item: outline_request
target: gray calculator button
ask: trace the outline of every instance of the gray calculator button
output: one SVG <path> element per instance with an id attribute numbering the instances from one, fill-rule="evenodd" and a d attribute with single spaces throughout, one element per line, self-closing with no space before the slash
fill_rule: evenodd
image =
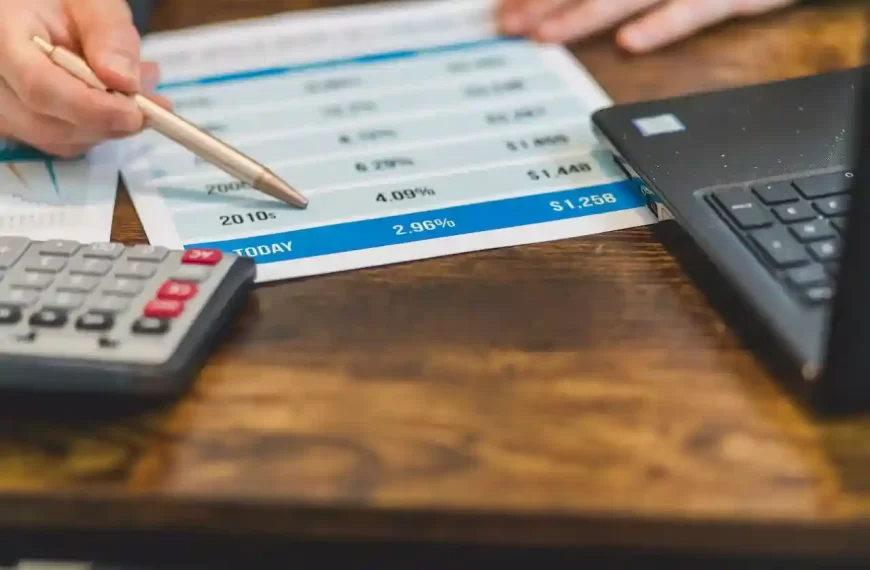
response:
<path id="1" fill-rule="evenodd" d="M 41 244 L 38 249 L 39 253 L 45 255 L 56 255 L 66 257 L 70 257 L 76 253 L 81 246 L 78 242 L 66 240 L 52 240 Z"/>
<path id="2" fill-rule="evenodd" d="M 126 247 L 122 244 L 118 243 L 95 243 L 93 244 L 89 244 L 82 252 L 83 257 L 88 258 L 94 258 L 114 260 L 120 257 Z"/>
<path id="3" fill-rule="evenodd" d="M 120 262 L 115 269 L 115 275 L 120 278 L 141 279 L 147 279 L 153 276 L 156 272 L 159 266 L 155 263 L 147 262 Z"/>
<path id="4" fill-rule="evenodd" d="M 35 303 L 39 298 L 39 293 L 31 290 L 23 289 L 13 289 L 0 292 L 0 305 L 18 307 L 27 307 Z"/>
<path id="5" fill-rule="evenodd" d="M 114 295 L 126 297 L 135 297 L 143 290 L 143 284 L 141 281 L 129 279 L 110 279 L 104 286 L 104 293 L 108 295 Z"/>
<path id="6" fill-rule="evenodd" d="M 89 309 L 91 312 L 98 313 L 106 313 L 113 314 L 125 312 L 129 305 L 129 300 L 116 296 L 104 296 L 95 300 L 90 304 Z"/>
<path id="7" fill-rule="evenodd" d="M 67 314 L 63 311 L 44 309 L 33 314 L 28 322 L 33 326 L 55 328 L 63 327 L 66 323 L 68 319 Z"/>
<path id="8" fill-rule="evenodd" d="M 141 261 L 158 263 L 164 260 L 168 253 L 168 249 L 160 246 L 137 245 L 129 248 L 127 255 L 127 259 L 134 261 Z"/>
<path id="9" fill-rule="evenodd" d="M 67 263 L 64 259 L 58 257 L 44 256 L 29 258 L 25 259 L 24 267 L 28 271 L 51 273 L 57 273 L 63 270 Z"/>
<path id="10" fill-rule="evenodd" d="M 172 274 L 171 279 L 175 281 L 183 281 L 201 283 L 208 279 L 211 274 L 211 268 L 199 265 L 182 265 Z"/>
<path id="11" fill-rule="evenodd" d="M 143 317 L 134 322 L 132 329 L 134 333 L 148 335 L 162 335 L 169 331 L 169 321 L 161 319 Z"/>
<path id="12" fill-rule="evenodd" d="M 22 313 L 19 307 L 5 306 L 0 306 L 0 325 L 13 325 L 20 321 L 22 317 Z"/>
<path id="13" fill-rule="evenodd" d="M 110 261 L 102 259 L 84 258 L 86 259 L 75 259 L 70 265 L 70 273 L 75 274 L 97 276 L 105 276 L 111 268 L 112 265 Z"/>
<path id="14" fill-rule="evenodd" d="M 65 275 L 57 282 L 57 289 L 61 291 L 77 293 L 89 293 L 95 289 L 98 283 L 98 279 L 94 277 L 77 274 L 72 275 Z"/>
<path id="15" fill-rule="evenodd" d="M 9 269 L 16 263 L 23 254 L 31 242 L 27 238 L 13 237 L 0 237 L 0 269 Z"/>
<path id="16" fill-rule="evenodd" d="M 76 323 L 77 330 L 92 331 L 107 331 L 113 327 L 114 321 L 112 315 L 104 312 L 89 312 L 79 317 Z"/>
<path id="17" fill-rule="evenodd" d="M 52 283 L 55 277 L 51 274 L 31 272 L 24 273 L 24 275 L 9 281 L 10 288 L 18 288 L 31 289 L 41 291 L 47 289 Z"/>
<path id="18" fill-rule="evenodd" d="M 84 302 L 84 296 L 76 293 L 59 292 L 48 296 L 44 301 L 43 305 L 46 309 L 50 309 L 64 311 L 70 311 L 79 308 Z"/>

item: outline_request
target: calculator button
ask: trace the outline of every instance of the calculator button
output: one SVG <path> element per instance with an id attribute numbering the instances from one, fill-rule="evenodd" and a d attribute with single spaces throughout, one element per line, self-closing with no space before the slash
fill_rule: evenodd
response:
<path id="1" fill-rule="evenodd" d="M 10 237 L 0 237 L 0 269 L 9 269 L 17 262 L 24 253 L 31 242 L 28 238 Z"/>
<path id="2" fill-rule="evenodd" d="M 143 286 L 143 282 L 138 280 L 124 279 L 110 279 L 104 287 L 105 294 L 110 295 L 116 295 L 124 297 L 134 297 L 141 293 Z"/>
<path id="3" fill-rule="evenodd" d="M 54 279 L 53 275 L 42 273 L 29 272 L 16 279 L 10 281 L 10 287 L 15 288 L 31 289 L 39 291 L 45 290 L 53 283 Z"/>
<path id="4" fill-rule="evenodd" d="M 59 328 L 64 326 L 67 321 L 67 315 L 65 312 L 56 310 L 44 309 L 33 314 L 28 322 L 33 326 Z"/>
<path id="5" fill-rule="evenodd" d="M 182 263 L 189 264 L 209 265 L 212 266 L 220 262 L 223 256 L 222 252 L 220 250 L 212 249 L 191 249 L 184 252 L 182 256 Z"/>
<path id="6" fill-rule="evenodd" d="M 88 258 L 94 258 L 112 260 L 119 258 L 126 247 L 122 244 L 116 243 L 95 243 L 87 246 L 82 253 L 83 257 Z"/>
<path id="7" fill-rule="evenodd" d="M 148 303 L 145 307 L 143 313 L 145 317 L 159 319 L 171 319 L 180 316 L 183 311 L 184 306 L 182 302 L 169 300 L 155 300 Z"/>
<path id="8" fill-rule="evenodd" d="M 167 300 L 186 301 L 194 297 L 197 293 L 198 287 L 192 283 L 176 282 L 170 281 L 163 284 L 157 294 L 158 299 Z"/>
<path id="9" fill-rule="evenodd" d="M 137 320 L 133 325 L 132 329 L 134 333 L 143 334 L 150 334 L 154 335 L 165 334 L 169 329 L 169 321 L 157 318 L 144 317 Z"/>
<path id="10" fill-rule="evenodd" d="M 79 317 L 76 323 L 76 328 L 79 330 L 90 331 L 106 331 L 111 329 L 114 324 L 114 318 L 109 314 L 105 313 L 89 312 Z"/>
<path id="11" fill-rule="evenodd" d="M 163 261 L 168 254 L 168 249 L 160 246 L 154 246 L 138 245 L 129 249 L 127 255 L 127 259 L 134 261 L 141 261 L 158 263 Z"/>
<path id="12" fill-rule="evenodd" d="M 30 271 L 48 273 L 57 273 L 61 271 L 66 267 L 67 263 L 64 259 L 57 257 L 45 256 L 41 256 L 36 258 L 26 260 L 24 264 L 25 270 Z"/>
<path id="13" fill-rule="evenodd" d="M 52 240 L 41 244 L 38 249 L 39 253 L 43 255 L 55 255 L 65 257 L 70 257 L 76 253 L 80 249 L 81 245 L 77 242 L 66 240 Z"/>
<path id="14" fill-rule="evenodd" d="M 182 265 L 172 274 L 171 279 L 178 282 L 188 282 L 201 283 L 207 280 L 211 274 L 211 268 L 201 265 Z"/>
<path id="15" fill-rule="evenodd" d="M 94 277 L 76 274 L 77 275 L 65 275 L 57 282 L 57 289 L 61 291 L 77 293 L 89 293 L 95 289 L 98 283 L 98 279 Z"/>
<path id="16" fill-rule="evenodd" d="M 153 276 L 157 270 L 159 264 L 147 262 L 122 262 L 116 266 L 114 274 L 118 277 L 133 279 L 147 279 Z"/>
<path id="17" fill-rule="evenodd" d="M 104 296 L 97 299 L 89 305 L 89 311 L 94 312 L 113 314 L 121 313 L 127 310 L 129 306 L 129 302 L 124 298 L 116 296 Z"/>
<path id="18" fill-rule="evenodd" d="M 110 261 L 104 259 L 86 258 L 84 259 L 77 259 L 72 262 L 69 270 L 71 274 L 87 275 L 94 276 L 103 276 L 107 274 L 111 268 L 112 265 Z"/>
<path id="19" fill-rule="evenodd" d="M 74 293 L 60 292 L 48 296 L 42 305 L 47 309 L 60 310 L 65 310 L 70 311 L 78 308 L 84 303 L 84 296 Z"/>
<path id="20" fill-rule="evenodd" d="M 39 294 L 35 291 L 23 289 L 14 289 L 6 291 L 0 292 L 0 305 L 4 306 L 27 307 L 34 304 L 39 298 Z"/>
<path id="21" fill-rule="evenodd" d="M 22 315 L 20 308 L 16 307 L 0 307 L 0 325 L 9 325 L 18 323 L 21 319 Z"/>

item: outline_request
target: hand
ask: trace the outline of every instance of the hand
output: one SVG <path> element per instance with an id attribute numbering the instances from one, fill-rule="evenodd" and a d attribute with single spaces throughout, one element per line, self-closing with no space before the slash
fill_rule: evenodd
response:
<path id="1" fill-rule="evenodd" d="M 105 140 L 125 137 L 142 130 L 144 118 L 136 105 L 127 98 L 93 89 L 51 61 L 32 41 L 32 36 L 38 36 L 81 55 L 104 83 L 112 90 L 150 94 L 159 80 L 159 69 L 155 63 L 140 63 L 138 33 L 132 22 L 132 15 L 125 0 L 0 0 L 0 138 L 11 138 L 53 155 L 65 158 L 79 156 Z M 165 106 L 170 105 L 164 99 L 154 97 L 155 101 Z"/>
<path id="2" fill-rule="evenodd" d="M 505 32 L 512 35 L 530 35 L 541 41 L 561 43 L 578 40 L 621 24 L 617 34 L 617 43 L 631 52 L 649 51 L 684 38 L 703 29 L 731 18 L 759 15 L 795 3 L 796 0 L 501 0 L 500 18 Z"/>

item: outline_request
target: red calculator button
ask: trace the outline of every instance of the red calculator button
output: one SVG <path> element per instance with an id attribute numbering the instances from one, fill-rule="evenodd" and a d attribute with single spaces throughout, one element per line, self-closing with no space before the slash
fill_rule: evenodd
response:
<path id="1" fill-rule="evenodd" d="M 182 262 L 190 264 L 215 265 L 219 263 L 223 256 L 221 251 L 216 249 L 191 249 L 185 251 L 182 256 Z"/>
<path id="2" fill-rule="evenodd" d="M 194 297 L 197 293 L 198 289 L 196 284 L 184 282 L 168 281 L 162 285 L 157 294 L 157 299 L 164 300 L 186 301 Z"/>
<path id="3" fill-rule="evenodd" d="M 147 304 L 144 310 L 144 316 L 148 318 L 161 319 L 171 319 L 180 316 L 183 311 L 184 305 L 182 302 L 173 300 L 153 300 Z"/>

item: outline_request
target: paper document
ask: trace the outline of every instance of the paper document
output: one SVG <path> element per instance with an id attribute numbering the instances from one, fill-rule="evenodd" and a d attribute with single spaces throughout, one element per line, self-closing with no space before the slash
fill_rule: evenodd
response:
<path id="1" fill-rule="evenodd" d="M 577 236 L 654 223 L 642 194 L 595 142 L 589 122 L 592 111 L 611 103 L 599 86 L 564 48 L 497 36 L 492 0 L 450 0 L 373 5 L 298 13 L 154 35 L 144 41 L 143 57 L 163 64 L 161 94 L 173 101 L 178 112 L 271 168 L 310 199 L 308 210 L 296 210 L 252 189 L 156 133 L 146 132 L 127 144 L 123 174 L 151 243 L 174 247 L 211 247 L 255 258 L 261 282 Z"/>
<path id="2" fill-rule="evenodd" d="M 83 158 L 71 160 L 57 160 L 38 151 L 6 139 L 0 139 L 0 235 L 18 235 L 37 240 L 66 239 L 88 243 L 109 241 L 118 180 L 117 154 L 113 144 L 102 145 Z"/>

